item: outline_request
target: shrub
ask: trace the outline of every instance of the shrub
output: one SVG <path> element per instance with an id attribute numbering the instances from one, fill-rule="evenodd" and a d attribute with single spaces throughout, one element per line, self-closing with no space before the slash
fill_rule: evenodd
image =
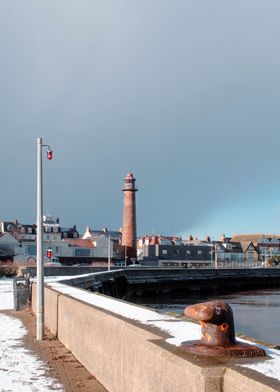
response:
<path id="1" fill-rule="evenodd" d="M 280 256 L 272 256 L 268 258 L 267 262 L 269 266 L 276 266 L 280 265 Z"/>
<path id="2" fill-rule="evenodd" d="M 18 271 L 18 267 L 12 264 L 8 264 L 4 265 L 0 265 L 0 277 L 11 277 L 16 276 Z"/>

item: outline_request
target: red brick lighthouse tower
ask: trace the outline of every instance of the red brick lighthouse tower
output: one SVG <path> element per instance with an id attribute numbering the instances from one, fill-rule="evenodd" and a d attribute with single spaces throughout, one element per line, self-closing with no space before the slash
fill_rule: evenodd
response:
<path id="1" fill-rule="evenodd" d="M 122 245 L 124 248 L 124 252 L 127 259 L 136 259 L 137 255 L 137 248 L 136 225 L 136 206 L 135 193 L 137 190 L 135 186 L 135 179 L 132 173 L 128 173 L 124 180 L 124 186 L 122 190 L 124 193 L 123 223 L 122 226 Z"/>

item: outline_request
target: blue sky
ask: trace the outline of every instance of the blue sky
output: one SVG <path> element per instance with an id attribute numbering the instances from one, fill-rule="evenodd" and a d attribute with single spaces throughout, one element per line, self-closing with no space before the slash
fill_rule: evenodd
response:
<path id="1" fill-rule="evenodd" d="M 54 150 L 54 161 L 44 163 L 44 211 L 59 216 L 64 225 L 77 224 L 81 232 L 86 226 L 120 228 L 122 219 L 122 181 L 128 170 L 134 171 L 138 186 L 137 203 L 138 233 L 191 234 L 199 236 L 254 232 L 278 232 L 280 187 L 278 177 L 280 133 L 279 106 L 280 98 L 279 1 L 242 0 L 186 1 L 148 0 L 134 2 L 126 0 L 118 1 L 72 0 L 0 1 L 0 43 L 1 53 L 0 74 L 1 188 L 0 219 L 18 219 L 25 224 L 36 220 L 35 191 L 36 137 L 42 137 Z"/>

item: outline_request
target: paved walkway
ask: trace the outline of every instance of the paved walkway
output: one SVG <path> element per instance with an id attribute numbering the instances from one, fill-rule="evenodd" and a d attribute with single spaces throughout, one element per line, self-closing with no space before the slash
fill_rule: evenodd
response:
<path id="1" fill-rule="evenodd" d="M 21 320 L 27 330 L 27 334 L 23 337 L 24 343 L 24 347 L 39 357 L 46 364 L 47 374 L 59 383 L 63 384 L 66 392 L 105 392 L 107 391 L 77 360 L 70 351 L 66 349 L 62 343 L 46 329 L 46 337 L 43 341 L 39 342 L 36 339 L 36 318 L 30 310 L 27 309 L 22 311 L 7 310 L 2 312 L 8 315 L 13 316 Z"/>

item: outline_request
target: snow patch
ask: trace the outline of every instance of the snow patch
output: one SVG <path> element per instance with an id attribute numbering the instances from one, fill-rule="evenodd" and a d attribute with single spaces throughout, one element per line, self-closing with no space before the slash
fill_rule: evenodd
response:
<path id="1" fill-rule="evenodd" d="M 14 307 L 13 287 L 13 279 L 0 279 L 0 295 L 1 293 L 0 300 L 0 310 L 4 310 L 13 309 Z"/>
<path id="2" fill-rule="evenodd" d="M 46 376 L 46 364 L 34 355 L 28 350 L 23 347 L 23 338 L 27 332 L 21 321 L 11 316 L 0 313 L 0 380 L 1 392 L 33 392 L 64 391 L 63 386 L 52 378 Z M 13 296 L 13 279 L 0 279 L 0 310 L 14 309 Z"/>

